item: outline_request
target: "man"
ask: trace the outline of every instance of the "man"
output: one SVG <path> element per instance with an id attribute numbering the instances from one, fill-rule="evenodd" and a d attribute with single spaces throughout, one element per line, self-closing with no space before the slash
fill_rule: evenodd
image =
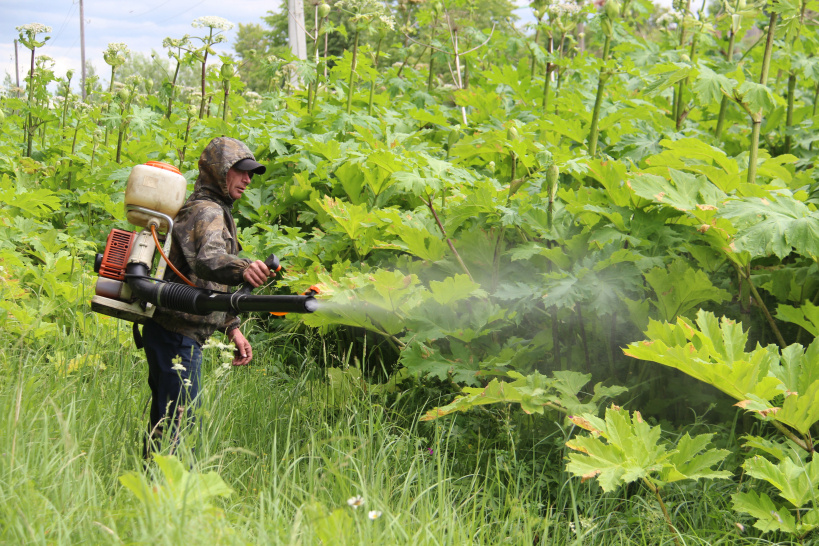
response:
<path id="1" fill-rule="evenodd" d="M 169 260 L 194 286 L 222 292 L 245 281 L 258 288 L 273 273 L 262 261 L 253 261 L 237 257 L 240 248 L 231 211 L 233 203 L 240 198 L 250 182 L 253 174 L 263 174 L 267 168 L 257 162 L 246 144 L 233 138 L 217 137 L 207 145 L 199 160 L 199 173 L 193 192 L 176 216 Z M 191 405 L 199 393 L 202 355 L 201 346 L 217 329 L 223 332 L 236 345 L 233 366 L 247 365 L 252 358 L 252 347 L 239 329 L 239 318 L 224 312 L 214 312 L 206 316 L 193 315 L 160 307 L 143 328 L 143 339 L 149 367 L 149 384 L 152 394 L 150 415 L 151 429 L 144 453 L 146 459 L 166 430 L 173 430 L 173 437 L 167 439 L 174 444 L 184 417 L 191 419 Z M 169 269 L 164 279 L 173 282 L 184 282 Z"/>

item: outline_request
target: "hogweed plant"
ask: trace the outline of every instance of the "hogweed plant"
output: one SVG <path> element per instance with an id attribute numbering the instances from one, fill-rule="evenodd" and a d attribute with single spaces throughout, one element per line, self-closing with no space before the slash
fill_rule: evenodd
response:
<path id="1" fill-rule="evenodd" d="M 31 50 L 30 68 L 28 80 L 26 128 L 25 126 L 26 138 L 26 157 L 30 157 L 32 152 L 33 139 L 36 128 L 40 123 L 39 119 L 36 123 L 31 111 L 34 106 L 35 76 L 35 52 L 37 47 L 43 47 L 51 37 L 46 35 L 40 40 L 37 39 L 37 35 L 52 32 L 52 27 L 36 23 L 30 23 L 16 27 L 19 34 L 18 39 L 23 46 Z"/>
<path id="2" fill-rule="evenodd" d="M 170 119 L 173 107 L 173 105 L 180 68 L 191 60 L 191 53 L 190 36 L 186 34 L 181 39 L 175 39 L 168 37 L 163 40 L 163 45 L 168 51 L 168 56 L 176 62 L 172 79 L 166 80 L 165 87 L 165 91 L 168 96 L 168 104 L 166 113 L 166 117 Z"/>
<path id="3" fill-rule="evenodd" d="M 115 80 L 116 70 L 126 62 L 128 58 L 129 50 L 125 43 L 117 42 L 119 43 L 109 43 L 103 54 L 104 61 L 111 67 L 111 74 L 108 91 L 109 95 L 113 95 L 115 84 Z M 109 126 L 106 124 L 105 128 L 104 145 L 108 145 Z M 110 101 L 106 107 L 106 112 L 110 112 Z"/>
<path id="4" fill-rule="evenodd" d="M 392 30 L 394 26 L 394 19 L 387 13 L 383 3 L 373 0 L 339 0 L 336 7 L 347 14 L 354 27 L 353 47 L 351 55 L 350 73 L 348 83 L 346 113 L 351 114 L 353 96 L 355 88 L 357 59 L 360 34 L 367 31 L 377 31 L 382 26 Z"/>
<path id="5" fill-rule="evenodd" d="M 233 28 L 233 23 L 223 18 L 215 16 L 206 16 L 195 19 L 192 23 L 193 28 L 207 28 L 207 35 L 203 37 L 195 36 L 191 38 L 201 41 L 202 46 L 192 51 L 193 58 L 201 63 L 201 97 L 199 109 L 199 119 L 205 118 L 205 110 L 207 102 L 206 81 L 206 72 L 208 55 L 216 55 L 213 45 L 228 41 L 224 32 Z"/>

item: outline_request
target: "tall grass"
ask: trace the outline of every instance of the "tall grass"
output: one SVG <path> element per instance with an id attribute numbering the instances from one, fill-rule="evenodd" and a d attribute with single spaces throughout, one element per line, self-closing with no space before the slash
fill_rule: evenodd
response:
<path id="1" fill-rule="evenodd" d="M 465 446 L 457 437 L 461 421 L 442 421 L 421 430 L 417 417 L 424 408 L 410 394 L 374 394 L 355 372 L 342 374 L 343 380 L 327 381 L 325 365 L 355 366 L 365 355 L 338 354 L 319 338 L 290 333 L 253 335 L 257 352 L 252 366 L 225 370 L 219 348 L 205 351 L 199 433 L 183 435 L 175 454 L 193 473 L 217 472 L 235 493 L 212 501 L 211 510 L 190 502 L 147 505 L 121 484 L 118 477 L 136 470 L 151 487 L 163 488 L 164 480 L 155 465 L 143 466 L 140 436 L 147 422 L 148 391 L 143 355 L 134 348 L 126 325 L 104 320 L 93 327 L 46 341 L 8 343 L 0 354 L 0 543 L 67 544 L 85 543 L 358 544 L 673 544 L 655 502 L 638 490 L 603 496 L 596 483 L 571 480 L 562 472 L 566 431 L 553 427 L 553 434 L 533 437 L 529 449 L 500 449 L 489 437 L 484 445 Z M 729 505 L 730 486 L 704 483 L 676 489 L 668 498 L 684 544 L 769 544 L 739 535 Z M 519 420 L 506 423 L 508 434 L 521 435 Z M 356 511 L 346 502 L 357 495 L 365 501 Z M 381 514 L 370 520 L 370 510 Z"/>

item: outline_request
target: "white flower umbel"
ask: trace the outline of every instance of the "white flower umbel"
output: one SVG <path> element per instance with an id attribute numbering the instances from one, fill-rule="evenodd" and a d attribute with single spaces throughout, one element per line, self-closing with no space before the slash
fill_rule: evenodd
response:
<path id="1" fill-rule="evenodd" d="M 192 383 L 190 379 L 186 378 L 184 379 L 183 380 L 183 386 L 186 388 L 190 388 L 192 385 Z"/>
<path id="2" fill-rule="evenodd" d="M 171 368 L 172 371 L 181 372 L 187 371 L 186 370 L 186 368 L 179 362 L 175 362 Z"/>
<path id="3" fill-rule="evenodd" d="M 357 509 L 365 504 L 365 500 L 362 496 L 358 495 L 348 499 L 347 502 L 348 505 L 355 510 Z"/>
<path id="4" fill-rule="evenodd" d="M 48 33 L 52 32 L 52 27 L 35 22 L 15 27 L 18 32 L 22 32 L 35 35 L 41 33 Z"/>
<path id="5" fill-rule="evenodd" d="M 558 3 L 547 6 L 547 9 L 550 13 L 556 16 L 565 15 L 574 15 L 578 13 L 580 9 L 580 5 L 573 3 Z"/>
<path id="6" fill-rule="evenodd" d="M 232 29 L 234 25 L 233 23 L 221 17 L 215 16 L 206 16 L 195 19 L 192 23 L 193 28 L 208 28 L 226 30 Z"/>

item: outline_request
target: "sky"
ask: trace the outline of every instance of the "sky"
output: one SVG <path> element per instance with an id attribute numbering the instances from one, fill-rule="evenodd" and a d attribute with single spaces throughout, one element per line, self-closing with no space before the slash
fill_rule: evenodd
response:
<path id="1" fill-rule="evenodd" d="M 203 30 L 191 28 L 192 20 L 202 16 L 220 16 L 234 23 L 234 28 L 226 33 L 229 41 L 215 46 L 217 53 L 230 53 L 239 23 L 261 23 L 261 18 L 269 11 L 277 11 L 281 5 L 279 0 L 84 0 L 86 60 L 91 62 L 104 82 L 108 77 L 109 68 L 104 62 L 102 54 L 109 42 L 125 42 L 130 50 L 150 54 L 152 49 L 164 55 L 162 42 L 165 37 L 179 38 L 186 34 L 195 34 Z M 51 39 L 35 53 L 49 56 L 55 61 L 54 72 L 59 77 L 63 77 L 68 69 L 75 69 L 74 82 L 78 82 L 81 56 L 79 20 L 79 0 L 0 0 L 0 82 L 7 72 L 15 82 L 14 40 L 18 37 L 17 26 L 36 22 L 52 27 Z M 23 84 L 30 62 L 30 51 L 18 43 L 19 75 Z M 514 0 L 521 8 L 516 12 L 522 22 L 533 20 L 527 0 Z"/>
<path id="2" fill-rule="evenodd" d="M 84 0 L 86 60 L 91 62 L 102 79 L 107 79 L 109 67 L 104 63 L 102 54 L 109 42 L 125 42 L 130 50 L 149 54 L 152 49 L 165 55 L 161 40 L 167 37 L 178 38 L 186 34 L 195 34 L 203 30 L 191 28 L 192 20 L 202 16 L 220 16 L 234 23 L 235 27 L 226 33 L 229 41 L 215 46 L 217 53 L 232 53 L 232 44 L 239 23 L 261 23 L 261 18 L 269 11 L 278 11 L 281 0 Z M 55 61 L 54 72 L 59 77 L 63 77 L 68 69 L 74 69 L 76 74 L 74 81 L 78 82 L 81 55 L 79 21 L 79 0 L 0 0 L 0 72 L 0 82 L 7 72 L 15 82 L 14 41 L 18 36 L 17 26 L 36 22 L 52 27 L 51 39 L 35 53 L 49 56 Z M 30 62 L 30 51 L 18 43 L 19 75 L 23 84 Z M 531 18 L 531 11 L 526 7 L 517 11 L 522 20 Z M 528 6 L 528 0 L 515 0 L 519 5 Z"/>

